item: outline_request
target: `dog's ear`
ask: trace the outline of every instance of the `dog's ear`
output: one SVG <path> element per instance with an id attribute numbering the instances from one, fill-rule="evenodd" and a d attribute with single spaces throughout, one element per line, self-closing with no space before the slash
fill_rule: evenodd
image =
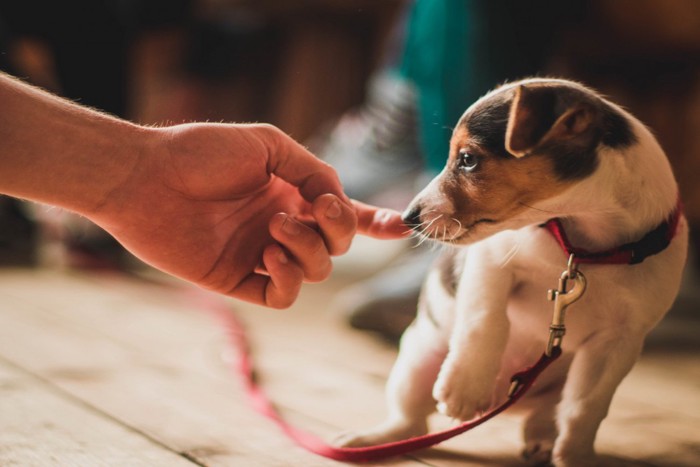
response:
<path id="1" fill-rule="evenodd" d="M 579 138 L 587 134 L 594 121 L 594 115 L 593 108 L 588 104 L 581 102 L 566 103 L 567 99 L 563 99 L 558 88 L 549 86 L 537 86 L 519 85 L 516 89 L 510 112 L 505 139 L 506 150 L 517 157 L 521 157 L 531 152 L 539 146 L 548 142 L 574 142 Z"/>

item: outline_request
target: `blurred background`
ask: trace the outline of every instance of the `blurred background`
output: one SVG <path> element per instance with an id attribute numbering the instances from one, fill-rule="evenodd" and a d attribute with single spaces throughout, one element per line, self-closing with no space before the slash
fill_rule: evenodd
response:
<path id="1" fill-rule="evenodd" d="M 76 101 L 146 125 L 165 125 L 197 120 L 273 123 L 336 166 L 351 197 L 401 209 L 445 161 L 451 128 L 467 106 L 497 84 L 535 74 L 572 78 L 594 87 L 627 108 L 654 130 L 674 166 L 693 233 L 693 249 L 683 290 L 672 315 L 681 323 L 696 322 L 700 288 L 696 273 L 700 248 L 700 122 L 700 2 L 693 0 L 573 0 L 569 1 L 441 0 L 63 0 L 0 0 L 0 69 Z M 339 293 L 336 305 L 354 327 L 372 330 L 393 340 L 413 316 L 419 283 L 435 253 L 406 244 L 390 250 L 359 240 L 352 259 L 340 261 L 339 269 L 356 283 Z M 0 197 L 0 265 L 50 265 L 75 268 L 129 268 L 133 261 L 107 236 L 85 222 L 58 211 L 24 206 L 12 200 Z"/>

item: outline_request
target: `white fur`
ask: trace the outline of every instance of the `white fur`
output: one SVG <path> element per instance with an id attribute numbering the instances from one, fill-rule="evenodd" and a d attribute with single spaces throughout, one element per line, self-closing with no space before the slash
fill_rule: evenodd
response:
<path id="1" fill-rule="evenodd" d="M 625 154 L 601 147 L 600 164 L 593 174 L 558 195 L 543 201 L 504 225 L 478 224 L 472 233 L 479 241 L 461 249 L 456 262 L 463 270 L 454 299 L 443 288 L 436 269 L 430 273 L 423 291 L 423 301 L 440 323 L 438 328 L 421 311 L 415 323 L 404 334 L 398 359 L 387 384 L 388 420 L 374 430 L 345 437 L 342 443 L 353 446 L 375 444 L 426 433 L 426 417 L 437 408 L 448 416 L 467 421 L 505 398 L 511 375 L 536 361 L 545 348 L 552 305 L 546 298 L 546 290 L 555 287 L 568 259 L 551 237 L 539 224 L 552 217 L 560 217 L 574 246 L 599 251 L 638 239 L 660 222 L 674 209 L 678 190 L 667 159 L 651 133 L 630 115 L 638 141 Z M 551 460 L 556 466 L 595 465 L 594 442 L 597 429 L 606 415 L 615 390 L 638 358 L 645 336 L 669 309 L 678 291 L 687 248 L 687 223 L 681 218 L 677 234 L 668 248 L 637 265 L 583 265 L 579 267 L 588 279 L 588 291 L 568 311 L 562 357 L 542 375 L 533 392 L 520 405 L 529 410 L 524 426 L 525 456 L 536 463 Z M 434 219 L 446 210 L 435 180 L 419 195 L 433 210 L 425 217 Z M 454 239 L 462 230 L 446 215 L 434 223 L 434 229 L 444 229 Z"/>

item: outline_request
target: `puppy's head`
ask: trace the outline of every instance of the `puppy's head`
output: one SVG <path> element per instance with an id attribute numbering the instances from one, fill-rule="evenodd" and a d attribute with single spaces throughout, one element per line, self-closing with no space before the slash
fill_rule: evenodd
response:
<path id="1" fill-rule="evenodd" d="M 606 147 L 621 150 L 635 143 L 635 136 L 629 121 L 621 111 L 590 90 L 576 83 L 552 79 L 529 79 L 503 86 L 489 93 L 467 109 L 454 130 L 450 145 L 450 154 L 443 170 L 412 202 L 404 214 L 404 221 L 422 235 L 448 243 L 465 244 L 480 240 L 501 230 L 519 228 L 554 216 L 538 212 L 537 204 L 564 191 L 572 185 L 594 174 L 598 166 L 600 147 Z"/>

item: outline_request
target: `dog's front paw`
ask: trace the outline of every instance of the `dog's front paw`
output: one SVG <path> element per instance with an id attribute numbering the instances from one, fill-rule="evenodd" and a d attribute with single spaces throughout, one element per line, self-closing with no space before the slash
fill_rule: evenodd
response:
<path id="1" fill-rule="evenodd" d="M 364 432 L 350 432 L 342 434 L 335 439 L 332 444 L 338 447 L 359 447 L 372 446 L 392 442 L 423 435 L 427 433 L 427 423 L 423 422 L 393 421 L 388 421 L 372 429 Z"/>
<path id="2" fill-rule="evenodd" d="M 433 389 L 433 396 L 437 402 L 437 411 L 449 417 L 465 421 L 473 418 L 477 415 L 486 411 L 491 405 L 493 393 L 493 384 L 485 378 L 480 378 L 470 373 L 465 367 L 458 365 L 443 365 Z"/>

